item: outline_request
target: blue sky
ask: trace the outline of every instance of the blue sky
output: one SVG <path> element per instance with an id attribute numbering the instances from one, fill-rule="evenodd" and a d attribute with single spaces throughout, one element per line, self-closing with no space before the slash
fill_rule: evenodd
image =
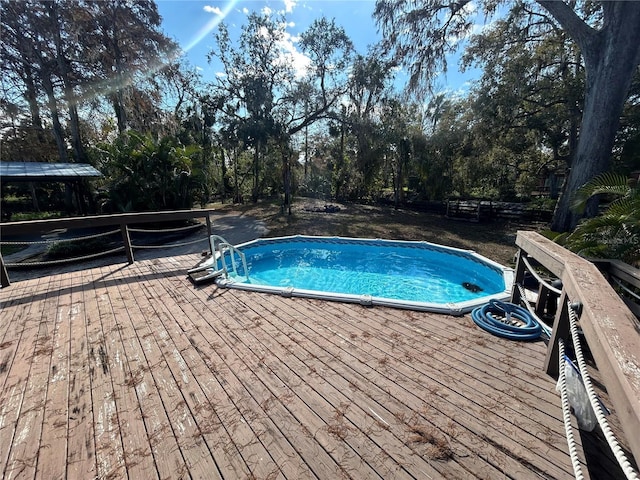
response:
<path id="1" fill-rule="evenodd" d="M 288 22 L 287 33 L 290 34 L 286 47 L 295 57 L 297 52 L 296 45 L 296 37 L 309 27 L 313 20 L 322 16 L 335 20 L 337 24 L 343 27 L 359 53 L 366 54 L 368 46 L 377 42 L 381 37 L 372 16 L 376 0 L 226 0 L 222 1 L 204 0 L 157 0 L 158 9 L 163 19 L 162 26 L 165 34 L 177 41 L 186 54 L 190 64 L 201 72 L 205 81 L 212 81 L 220 69 L 219 65 L 207 63 L 207 54 L 215 45 L 214 34 L 220 21 L 224 21 L 229 26 L 231 33 L 246 21 L 247 14 L 252 11 L 260 12 L 267 8 L 274 12 L 284 11 Z M 458 91 L 468 89 L 468 81 L 478 78 L 480 72 L 472 71 L 462 74 L 457 71 L 458 60 L 452 57 L 449 61 L 449 73 L 437 80 L 441 90 Z M 396 84 L 399 88 L 404 85 L 405 76 L 400 71 Z"/>

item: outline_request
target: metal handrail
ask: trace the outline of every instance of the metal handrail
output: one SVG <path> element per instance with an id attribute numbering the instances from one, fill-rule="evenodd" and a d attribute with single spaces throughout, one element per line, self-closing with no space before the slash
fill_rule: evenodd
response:
<path id="1" fill-rule="evenodd" d="M 228 270 L 224 254 L 225 252 L 229 252 L 231 260 L 233 272 L 236 276 L 239 276 L 236 263 L 235 254 L 237 253 L 241 260 L 245 275 L 243 275 L 247 278 L 249 277 L 245 254 L 234 246 L 228 243 L 219 243 L 220 255 L 223 267 L 228 277 Z"/>
<path id="2" fill-rule="evenodd" d="M 221 236 L 213 234 L 208 237 L 212 253 L 211 262 L 206 262 L 188 270 L 187 272 L 189 275 L 207 270 L 211 271 L 202 277 L 198 277 L 197 281 L 201 281 L 222 275 L 228 278 L 229 271 L 225 256 L 228 252 L 231 260 L 231 270 L 236 276 L 240 276 L 237 269 L 236 253 L 240 259 L 247 279 L 249 277 L 245 254 Z"/>

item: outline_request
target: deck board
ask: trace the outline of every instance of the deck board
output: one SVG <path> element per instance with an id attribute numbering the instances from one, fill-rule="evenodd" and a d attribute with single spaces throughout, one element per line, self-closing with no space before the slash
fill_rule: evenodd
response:
<path id="1" fill-rule="evenodd" d="M 139 392 L 142 398 L 140 416 L 146 420 L 150 434 L 144 448 L 130 454 L 133 462 L 141 457 L 147 460 L 156 459 L 159 475 L 164 478 L 168 476 L 186 476 L 192 467 L 194 477 L 201 478 L 206 474 L 204 468 L 213 466 L 212 479 L 216 471 L 214 463 L 210 460 L 206 466 L 198 466 L 199 460 L 207 457 L 206 448 L 198 438 L 196 426 L 185 406 L 183 395 L 178 385 L 157 337 L 164 335 L 157 322 L 150 328 L 148 319 L 152 314 L 150 304 L 145 302 L 141 307 L 139 299 L 153 300 L 148 298 L 142 282 L 129 282 L 118 271 L 113 274 L 113 287 L 120 299 L 119 325 L 121 333 L 131 338 L 128 346 L 130 357 L 134 360 L 132 369 L 130 364 L 125 388 L 130 392 Z M 151 399 L 143 398 L 148 389 L 158 394 Z M 144 354 L 140 345 L 139 340 L 144 342 Z M 141 362 L 144 355 L 145 363 Z"/>
<path id="2" fill-rule="evenodd" d="M 123 446 L 123 453 L 128 475 L 134 478 L 158 478 L 158 473 L 155 467 L 151 443 L 146 433 L 146 427 L 137 388 L 139 382 L 144 381 L 144 374 L 148 367 L 140 362 L 141 356 L 138 340 L 138 334 L 135 330 L 134 323 L 138 318 L 129 311 L 129 306 L 133 304 L 138 292 L 129 291 L 129 286 L 117 282 L 115 286 L 116 295 L 110 294 L 108 298 L 110 302 L 104 306 L 109 314 L 105 316 L 102 324 L 103 332 L 113 340 L 106 354 L 108 358 L 117 407 L 118 423 L 127 425 L 127 429 L 122 429 L 121 438 Z"/>
<path id="3" fill-rule="evenodd" d="M 385 308 L 281 297 L 191 284 L 184 273 L 200 258 L 190 255 L 139 261 L 131 265 L 109 265 L 18 281 L 0 292 L 0 471 L 4 478 L 284 478 L 479 478 L 488 479 L 569 478 L 572 474 L 554 381 L 542 373 L 546 347 L 542 342 L 522 343 L 498 339 L 477 328 L 468 316 L 455 317 Z"/>
<path id="4" fill-rule="evenodd" d="M 320 383 L 313 386 L 304 381 L 296 372 L 298 366 L 290 353 L 278 346 L 274 337 L 266 337 L 266 341 L 262 341 L 253 334 L 251 325 L 244 325 L 236 319 L 234 323 L 225 324 L 230 332 L 256 354 L 257 362 L 252 368 L 268 373 L 266 378 L 272 377 L 281 383 L 286 400 L 295 411 L 303 424 L 309 424 L 308 429 L 315 433 L 316 438 L 321 437 L 323 443 L 330 451 L 331 435 L 340 436 L 340 428 L 344 426 L 344 431 L 350 435 L 345 444 L 350 448 L 338 449 L 328 452 L 342 471 L 347 472 L 356 470 L 364 477 L 376 478 L 383 471 L 394 471 L 396 465 L 383 463 L 387 458 L 374 442 L 359 430 L 344 425 L 346 416 L 344 410 L 347 399 L 338 391 Z M 287 390 L 295 386 L 290 394 Z M 379 465 L 371 466 L 376 460 Z M 263 321 L 256 317 L 255 321 Z M 262 331 L 269 332 L 265 327 Z"/>
<path id="5" fill-rule="evenodd" d="M 75 287 L 72 293 L 72 298 L 69 327 L 73 330 L 70 335 L 69 367 L 68 380 L 68 405 L 67 409 L 68 423 L 67 456 L 67 478 L 72 479 L 95 478 L 96 474 L 95 445 L 95 432 L 93 410 L 93 391 L 88 339 L 88 332 L 91 324 L 96 321 L 98 314 L 90 300 L 92 295 L 92 285 L 90 281 L 83 282 L 83 276 L 89 280 L 91 273 L 78 271 L 71 274 Z"/>
<path id="6" fill-rule="evenodd" d="M 69 353 L 71 329 L 71 322 L 73 314 L 72 295 L 58 296 L 58 302 L 55 314 L 50 320 L 52 324 L 50 334 L 51 342 L 49 362 L 37 362 L 44 367 L 48 366 L 43 379 L 41 387 L 46 394 L 46 398 L 43 413 L 41 437 L 39 442 L 34 442 L 39 448 L 36 475 L 42 478 L 59 479 L 66 478 L 68 426 L 68 395 Z M 73 280 L 71 276 L 62 276 L 59 290 L 64 291 L 71 288 Z"/>
<path id="7" fill-rule="evenodd" d="M 206 358 L 212 370 L 203 369 L 193 375 L 201 382 L 217 372 L 225 362 L 232 371 L 248 371 L 248 378 L 225 376 L 226 381 L 217 382 L 212 390 L 211 385 L 202 386 L 203 393 L 221 390 L 228 395 L 217 395 L 211 399 L 210 403 L 214 410 L 219 403 L 231 402 L 237 410 L 226 413 L 234 417 L 233 424 L 238 427 L 227 433 L 229 441 L 242 446 L 238 452 L 241 458 L 262 458 L 259 470 L 251 469 L 252 474 L 260 477 L 281 474 L 292 477 L 299 476 L 310 470 L 294 447 L 282 434 L 277 424 L 286 418 L 280 405 L 270 403 L 273 397 L 271 393 L 251 372 L 237 355 L 223 343 L 217 343 L 216 338 L 222 342 L 226 340 L 219 336 L 208 340 L 200 332 L 208 327 L 206 320 L 195 310 L 189 302 L 182 301 L 167 305 L 167 309 L 180 327 L 178 338 L 182 337 L 182 353 L 192 359 L 203 353 L 208 348 L 216 351 L 217 358 Z M 263 432 L 269 432 L 269 436 L 272 440 L 266 444 L 260 439 Z M 312 458 L 308 459 L 326 474 L 321 461 L 317 462 Z M 266 408 L 272 409 L 269 416 L 258 414 Z M 226 462 L 232 463 L 237 453 L 233 451 Z M 224 444 L 217 442 L 215 447 L 224 452 Z M 290 458 L 279 467 L 278 459 Z"/>
<path id="8" fill-rule="evenodd" d="M 290 387 L 276 378 L 261 378 L 253 372 L 264 369 L 260 355 L 255 358 L 238 356 L 236 348 L 240 338 L 233 332 L 236 328 L 222 310 L 216 309 L 206 316 L 192 308 L 191 302 L 187 301 L 182 304 L 184 311 L 183 319 L 192 321 L 196 331 L 208 330 L 211 326 L 206 317 L 212 316 L 215 320 L 215 337 L 202 340 L 212 342 L 209 346 L 221 356 L 220 360 L 236 373 L 233 377 L 225 376 L 230 382 L 228 390 L 233 403 L 238 406 L 241 423 L 267 429 L 273 434 L 283 438 L 283 432 L 279 425 L 287 427 L 290 420 L 287 404 L 297 400 L 291 393 Z M 291 458 L 283 464 L 286 468 L 295 468 L 292 478 L 304 476 L 305 471 L 314 471 L 318 476 L 326 478 L 336 474 L 338 468 L 334 461 L 307 438 L 304 431 L 294 424 L 289 436 L 284 438 L 285 442 L 269 442 L 263 446 L 264 450 L 260 455 L 280 459 Z M 261 437 L 260 432 L 254 429 L 253 435 L 250 431 L 244 432 L 245 438 L 239 445 L 247 444 L 247 448 L 240 449 L 244 458 L 258 458 L 252 437 Z M 297 408 L 310 414 L 309 418 L 314 422 L 319 421 L 304 402 L 297 402 Z M 296 453 L 293 444 L 298 448 L 305 445 L 309 448 L 303 448 L 305 462 L 295 465 L 302 460 L 300 453 Z M 236 375 L 241 372 L 247 375 Z M 184 331 L 190 331 L 187 326 Z M 295 437 L 295 442 L 290 441 Z M 375 472 L 369 472 L 375 476 Z"/>
<path id="9" fill-rule="evenodd" d="M 398 417 L 406 419 L 403 426 L 406 432 L 411 428 L 408 422 L 414 423 L 427 422 L 425 415 L 421 415 L 421 411 L 435 409 L 438 416 L 442 415 L 449 419 L 463 415 L 472 418 L 467 412 L 458 412 L 462 405 L 457 401 L 466 399 L 457 392 L 457 384 L 453 389 L 450 383 L 456 379 L 451 374 L 451 369 L 447 370 L 447 385 L 435 382 L 432 377 L 425 398 L 420 398 L 411 392 L 423 389 L 424 376 L 417 378 L 417 371 L 395 361 L 396 356 L 383 348 L 376 348 L 377 338 L 386 334 L 383 330 L 371 333 L 365 342 L 360 346 L 358 356 L 340 350 L 342 343 L 347 344 L 352 335 L 339 334 L 341 326 L 320 323 L 320 327 L 333 333 L 333 346 L 338 349 L 332 352 L 329 357 L 334 358 L 344 357 L 345 368 L 348 364 L 350 372 L 343 370 L 339 372 L 341 377 L 349 379 L 353 385 L 366 386 L 367 394 L 372 391 L 381 404 L 389 404 L 396 400 L 396 409 L 388 412 L 391 417 Z M 439 425 L 439 430 L 448 437 L 450 443 L 455 436 L 455 443 L 467 433 L 454 430 L 450 424 Z M 382 374 L 373 385 L 368 385 L 368 378 Z M 394 391 L 394 395 L 389 395 L 396 385 L 406 385 L 410 387 Z M 345 323 L 347 317 L 334 317 Z M 318 342 L 328 338 L 325 336 L 318 336 Z M 412 357 L 408 360 L 417 364 L 417 359 Z M 495 471 L 486 478 L 495 478 Z M 449 396 L 457 396 L 455 400 L 448 400 Z M 436 365 L 437 370 L 442 374 L 442 369 Z M 401 360 L 405 360 L 404 356 L 400 354 Z M 446 469 L 450 468 L 451 464 L 447 464 Z M 466 457 L 461 456 L 460 462 Z M 513 468 L 517 468 L 514 462 Z"/>
<path id="10" fill-rule="evenodd" d="M 24 325 L 25 329 L 21 337 L 17 352 L 7 378 L 5 391 L 10 393 L 10 398 L 7 402 L 7 414 L 16 418 L 14 423 L 7 425 L 9 431 L 13 426 L 12 439 L 5 478 L 21 476 L 28 478 L 35 476 L 38 459 L 38 451 L 40 444 L 49 373 L 49 366 L 54 349 L 51 335 L 54 325 L 55 314 L 59 300 L 58 291 L 61 280 L 59 276 L 50 278 L 46 293 L 37 297 L 36 303 Z M 6 399 L 2 398 L 3 408 Z M 3 438 L 5 433 L 3 428 Z"/>

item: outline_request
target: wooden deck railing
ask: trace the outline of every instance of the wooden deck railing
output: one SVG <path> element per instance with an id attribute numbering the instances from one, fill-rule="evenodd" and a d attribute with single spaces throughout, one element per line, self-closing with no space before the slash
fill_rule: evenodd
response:
<path id="1" fill-rule="evenodd" d="M 640 330 L 635 316 L 594 263 L 576 255 L 535 232 L 519 231 L 516 240 L 519 252 L 515 278 L 517 283 L 522 282 L 525 274 L 527 259 L 533 260 L 563 282 L 544 368 L 549 375 L 556 377 L 559 369 L 558 354 L 558 340 L 571 341 L 569 333 L 569 307 L 579 312 L 579 323 L 619 419 L 630 448 L 636 460 L 640 459 Z M 617 262 L 599 262 L 600 267 L 626 282 L 631 291 L 640 285 L 637 270 L 622 265 Z M 519 303 L 520 297 L 518 288 L 514 288 L 513 303 Z M 543 291 L 538 300 L 548 303 Z"/>
<path id="2" fill-rule="evenodd" d="M 617 289 L 620 294 L 621 298 L 638 319 L 640 319 L 640 270 L 618 260 L 594 260 L 593 262 Z"/>
<path id="3" fill-rule="evenodd" d="M 67 218 L 30 221 L 9 222 L 0 224 L 0 238 L 17 235 L 39 234 L 58 229 L 69 229 L 92 228 L 110 226 L 119 226 L 121 233 L 125 253 L 130 264 L 134 262 L 133 247 L 130 240 L 129 230 L 131 225 L 150 223 L 157 223 L 204 218 L 206 222 L 207 235 L 211 235 L 211 229 L 210 214 L 214 211 L 209 209 L 131 213 Z M 5 287 L 10 286 L 10 281 L 4 261 L 0 253 L 0 286 Z"/>

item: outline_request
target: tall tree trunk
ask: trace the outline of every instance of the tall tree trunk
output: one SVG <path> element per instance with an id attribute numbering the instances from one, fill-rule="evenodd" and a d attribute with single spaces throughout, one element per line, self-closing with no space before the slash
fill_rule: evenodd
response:
<path id="1" fill-rule="evenodd" d="M 258 141 L 255 147 L 254 153 L 253 166 L 253 179 L 252 198 L 252 202 L 257 203 L 259 195 L 259 160 L 260 146 L 260 141 Z"/>
<path id="2" fill-rule="evenodd" d="M 36 132 L 39 140 L 43 142 L 43 125 L 37 98 L 38 92 L 33 77 L 33 73 L 29 63 L 25 61 L 23 70 L 24 72 L 24 76 L 23 80 L 26 88 L 25 97 L 28 102 L 32 125 Z"/>
<path id="3" fill-rule="evenodd" d="M 59 112 L 52 82 L 50 77 L 46 74 L 42 77 L 42 85 L 47 97 L 47 103 L 51 113 L 52 123 L 53 128 L 52 128 L 60 159 L 61 162 L 68 162 L 68 157 L 63 129 L 59 119 Z"/>
<path id="4" fill-rule="evenodd" d="M 228 168 L 227 166 L 224 152 L 225 152 L 223 148 L 221 148 L 221 158 L 222 164 L 221 162 L 222 189 L 222 193 L 221 191 L 223 201 L 226 196 L 231 190 L 231 188 L 228 176 Z"/>
<path id="5" fill-rule="evenodd" d="M 340 200 L 342 197 L 342 190 L 343 180 L 342 178 L 345 161 L 344 148 L 345 150 L 345 109 L 343 106 L 342 115 L 341 127 L 340 136 L 340 150 L 337 169 L 334 166 L 334 170 L 336 173 L 337 178 L 335 180 L 335 193 L 336 199 Z"/>
<path id="6" fill-rule="evenodd" d="M 580 46 L 585 61 L 586 81 L 584 110 L 576 150 L 564 188 L 557 205 L 551 226 L 552 230 L 560 232 L 570 231 L 576 226 L 580 216 L 571 210 L 571 201 L 576 191 L 595 176 L 610 169 L 611 154 L 619 124 L 620 118 L 632 79 L 640 58 L 640 2 L 613 2 L 603 5 L 606 14 L 602 31 L 589 30 L 576 22 L 576 18 L 563 2 L 538 1 L 560 21 Z M 586 215 L 595 215 L 598 204 L 592 203 Z"/>
<path id="7" fill-rule="evenodd" d="M 291 202 L 292 204 L 291 193 L 292 182 L 291 173 L 291 162 L 289 149 L 285 147 L 282 154 L 283 164 L 283 178 L 284 190 L 283 213 L 286 210 L 290 216 L 291 214 Z"/>
<path id="8" fill-rule="evenodd" d="M 126 114 L 123 103 L 123 96 L 121 91 L 110 95 L 109 97 L 114 110 L 117 122 L 118 129 L 118 133 L 122 134 L 126 131 L 127 123 Z"/>
<path id="9" fill-rule="evenodd" d="M 239 186 L 238 157 L 237 146 L 234 146 L 233 150 L 234 160 L 234 185 L 235 183 L 234 203 L 244 203 L 241 201 L 240 194 Z"/>
<path id="10" fill-rule="evenodd" d="M 126 131 L 128 124 L 125 102 L 124 92 L 127 87 L 124 72 L 124 67 L 122 64 L 122 53 L 119 47 L 117 38 L 113 38 L 115 60 L 117 87 L 116 93 L 112 96 L 112 100 L 117 120 L 118 130 L 121 134 Z"/>
<path id="11" fill-rule="evenodd" d="M 404 144 L 407 143 L 403 140 L 400 145 L 396 167 L 393 173 L 394 199 L 394 207 L 396 210 L 399 209 L 404 200 L 403 191 L 403 176 L 404 178 L 403 168 L 405 163 L 406 157 L 405 149 L 408 147 Z"/>
<path id="12" fill-rule="evenodd" d="M 65 92 L 65 97 L 69 106 L 70 123 L 71 143 L 74 150 L 77 162 L 82 163 L 87 163 L 87 156 L 82 140 L 79 124 L 79 118 L 76 105 L 73 100 L 69 100 L 69 95 Z"/>
<path id="13" fill-rule="evenodd" d="M 54 1 L 45 2 L 47 8 L 55 41 L 56 53 L 56 61 L 58 73 L 62 81 L 64 98 L 69 110 L 69 126 L 71 134 L 71 144 L 74 151 L 77 162 L 85 163 L 87 159 L 80 133 L 79 120 L 77 109 L 76 100 L 73 90 L 73 86 L 70 77 L 70 71 L 69 62 L 66 57 L 61 34 L 61 26 L 57 8 L 57 3 Z"/>
<path id="14" fill-rule="evenodd" d="M 121 134 L 127 130 L 128 123 L 125 104 L 124 99 L 123 87 L 118 87 L 118 91 L 112 96 L 112 100 L 117 120 L 118 130 Z"/>
<path id="15" fill-rule="evenodd" d="M 308 158 L 309 154 L 308 143 L 308 126 L 305 126 L 305 138 L 304 143 L 305 141 L 304 149 L 305 153 L 304 170 L 304 176 L 306 182 L 308 175 L 308 166 L 309 162 Z"/>

